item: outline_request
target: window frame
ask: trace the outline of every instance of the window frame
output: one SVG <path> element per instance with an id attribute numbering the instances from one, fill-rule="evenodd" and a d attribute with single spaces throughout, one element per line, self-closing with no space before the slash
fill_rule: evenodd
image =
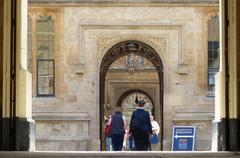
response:
<path id="1" fill-rule="evenodd" d="M 36 85 L 37 89 L 36 87 L 37 92 L 36 92 L 38 97 L 46 97 L 55 96 L 55 60 L 53 59 L 37 59 L 37 60 L 36 64 L 37 62 L 36 73 L 37 71 L 36 76 Z M 52 61 L 53 63 L 53 75 L 52 73 L 53 77 L 53 94 L 39 94 L 39 76 L 38 78 L 39 74 L 38 68 L 39 66 L 39 62 L 40 62 L 43 61 Z"/>

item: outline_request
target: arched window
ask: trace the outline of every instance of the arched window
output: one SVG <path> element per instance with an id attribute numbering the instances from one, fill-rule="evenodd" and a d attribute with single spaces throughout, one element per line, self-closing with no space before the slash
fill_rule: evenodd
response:
<path id="1" fill-rule="evenodd" d="M 32 20 L 30 16 L 28 16 L 28 24 L 27 29 L 28 27 L 27 32 L 27 70 L 31 72 L 32 72 Z"/>
<path id="2" fill-rule="evenodd" d="M 50 16 L 40 16 L 37 21 L 36 42 L 36 49 L 37 69 L 37 95 L 40 96 L 49 96 L 54 95 L 55 84 L 54 77 L 54 62 L 55 42 L 55 32 L 54 21 L 52 17 Z"/>
<path id="3" fill-rule="evenodd" d="M 132 112 L 138 107 L 137 102 L 139 100 L 144 100 L 145 102 L 144 109 L 150 113 L 148 114 L 152 114 L 153 110 L 153 104 L 151 99 L 144 93 L 140 91 L 136 90 L 130 90 L 130 93 L 126 92 L 127 93 L 123 94 L 119 101 L 121 101 L 118 106 L 120 105 L 122 109 L 122 111 L 125 117 L 126 117 L 126 121 L 127 125 L 129 125 L 131 117 Z"/>
<path id="4" fill-rule="evenodd" d="M 208 21 L 208 89 L 209 95 L 214 96 L 215 86 L 215 75 L 219 70 L 220 63 L 219 48 L 219 34 L 220 36 L 219 29 L 219 17 L 217 16 L 213 17 Z"/>
<path id="5" fill-rule="evenodd" d="M 127 55 L 120 58 L 113 62 L 114 63 L 110 66 L 109 71 L 112 72 L 116 71 L 118 72 L 120 71 L 125 72 L 129 72 L 129 74 L 132 74 L 136 72 L 152 71 L 156 71 L 156 69 L 154 65 L 148 60 L 145 58 L 141 56 L 131 53 Z"/>

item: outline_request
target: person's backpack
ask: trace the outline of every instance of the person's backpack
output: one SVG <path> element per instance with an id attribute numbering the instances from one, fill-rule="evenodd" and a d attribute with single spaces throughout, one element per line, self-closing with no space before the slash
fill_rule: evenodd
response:
<path id="1" fill-rule="evenodd" d="M 142 125 L 143 127 L 143 120 L 142 116 L 136 115 L 135 116 L 132 120 L 131 125 L 131 127 L 130 127 L 133 134 L 137 134 L 142 132 L 143 130 Z"/>

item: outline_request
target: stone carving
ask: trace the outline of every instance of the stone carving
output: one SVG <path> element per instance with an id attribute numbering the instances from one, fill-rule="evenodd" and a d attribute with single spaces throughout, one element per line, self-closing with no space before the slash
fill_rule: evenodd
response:
<path id="1" fill-rule="evenodd" d="M 122 35 L 118 36 L 110 37 L 104 37 L 98 38 L 97 42 L 98 54 L 99 58 L 101 56 L 111 48 L 114 44 L 118 43 L 127 39 L 135 39 L 141 41 L 145 41 L 150 45 L 155 48 L 157 52 L 161 54 L 165 54 L 166 50 L 167 40 L 167 36 L 165 35 L 152 36 L 150 35 L 135 35 L 137 36 L 129 35 L 120 36 Z M 131 49 L 135 48 L 134 47 L 133 45 L 128 45 L 129 48 L 132 47 Z"/>
<path id="2" fill-rule="evenodd" d="M 214 17 L 219 16 L 219 9 L 217 8 L 218 9 L 214 8 L 208 8 L 210 9 L 205 9 L 204 12 L 205 12 L 204 19 L 205 17 L 205 22 L 208 23 L 208 21 L 212 19 Z"/>
<path id="3" fill-rule="evenodd" d="M 49 18 L 49 20 L 53 20 L 51 21 L 56 22 L 56 16 L 54 15 L 52 15 L 48 13 L 43 13 L 41 14 L 36 17 L 37 21 L 42 20 L 45 18 Z"/>
<path id="4" fill-rule="evenodd" d="M 160 37 L 152 36 L 148 36 L 147 38 L 143 38 L 145 39 L 149 42 L 155 47 L 156 47 L 157 51 L 159 51 L 159 53 L 164 54 L 166 53 L 167 37 L 165 36 Z"/>
<path id="5" fill-rule="evenodd" d="M 134 43 L 130 43 L 132 42 L 126 44 L 126 48 L 125 49 L 129 51 L 136 51 L 138 49 L 138 45 Z"/>
<path id="6" fill-rule="evenodd" d="M 106 50 L 114 43 L 116 43 L 114 42 L 120 40 L 118 39 L 109 37 L 107 38 L 99 38 L 97 42 L 98 54 L 98 56 L 101 56 L 105 50 Z"/>

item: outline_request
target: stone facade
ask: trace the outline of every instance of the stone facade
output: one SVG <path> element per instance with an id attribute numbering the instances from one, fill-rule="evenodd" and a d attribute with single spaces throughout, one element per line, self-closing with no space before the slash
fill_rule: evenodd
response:
<path id="1" fill-rule="evenodd" d="M 33 18 L 42 13 L 56 16 L 57 38 L 56 36 L 57 47 L 55 55 L 56 61 L 56 67 L 55 71 L 56 75 L 56 96 L 49 98 L 33 96 L 33 117 L 36 122 L 36 150 L 100 150 L 100 111 L 99 106 L 100 94 L 99 78 L 101 61 L 106 52 L 114 45 L 125 40 L 135 40 L 143 42 L 152 47 L 158 54 L 163 62 L 164 74 L 163 78 L 164 86 L 163 94 L 164 98 L 163 109 L 163 150 L 171 150 L 172 127 L 175 125 L 195 125 L 197 130 L 196 133 L 196 145 L 195 150 L 211 150 L 211 125 L 214 115 L 214 98 L 208 96 L 207 77 L 207 42 L 208 38 L 207 29 L 207 23 L 210 16 L 218 14 L 218 7 L 216 4 L 202 5 L 162 5 L 150 6 L 146 4 L 135 4 L 124 6 L 120 4 L 106 5 L 102 4 L 80 5 L 82 4 L 72 5 L 63 4 L 49 5 L 45 4 L 41 5 L 29 4 L 29 13 Z M 105 88 L 107 89 L 108 99 L 105 101 L 114 107 L 124 90 L 131 89 L 133 75 L 127 77 L 110 73 L 107 77 L 108 81 Z M 140 78 L 135 77 L 136 86 L 141 87 L 146 91 L 148 90 L 151 97 L 155 102 L 156 116 L 158 122 L 161 116 L 158 115 L 159 107 L 159 98 L 158 79 L 156 75 L 152 74 L 147 80 L 143 73 Z M 36 88 L 33 81 L 33 90 Z"/>

